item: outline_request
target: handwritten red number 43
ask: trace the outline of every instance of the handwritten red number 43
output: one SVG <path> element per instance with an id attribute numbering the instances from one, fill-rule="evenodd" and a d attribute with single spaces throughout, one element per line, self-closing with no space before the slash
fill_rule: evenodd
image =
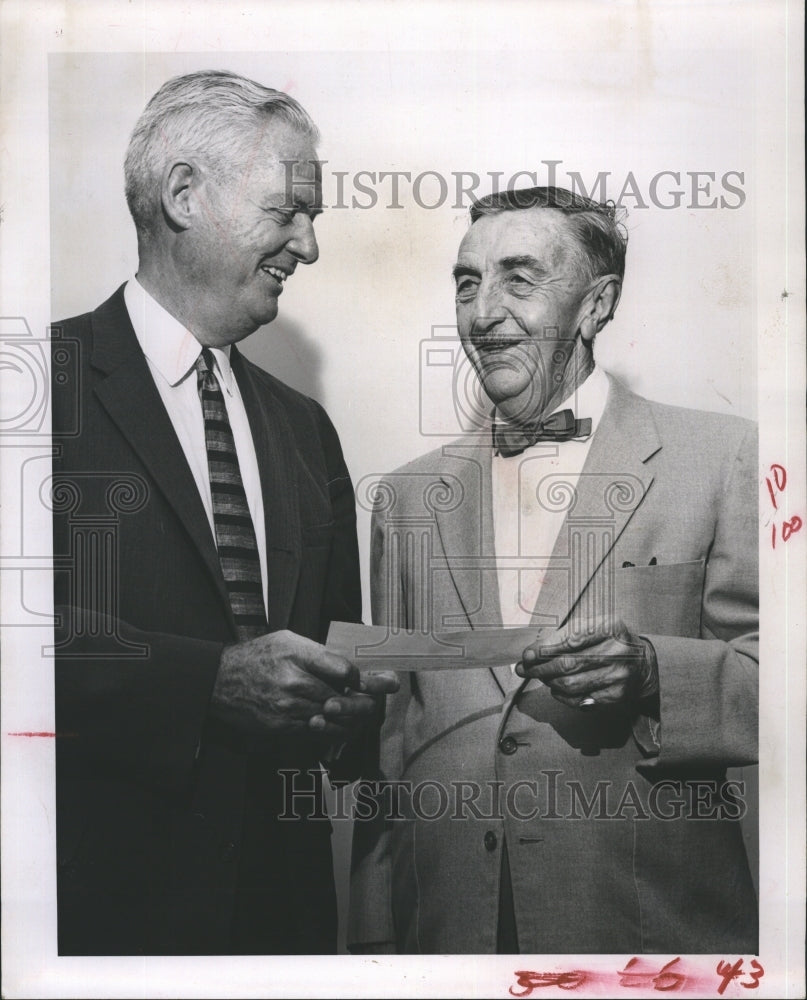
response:
<path id="1" fill-rule="evenodd" d="M 739 985 L 747 989 L 755 989 L 759 987 L 759 982 L 764 974 L 764 967 L 755 959 L 751 960 L 752 971 L 746 972 L 743 967 L 743 960 L 740 958 L 731 965 L 726 961 L 719 962 L 716 969 L 717 974 L 723 980 L 717 989 L 718 994 L 722 995 L 728 986 L 734 979 L 738 979 Z M 747 975 L 749 979 L 744 981 L 738 978 L 743 975 Z"/>

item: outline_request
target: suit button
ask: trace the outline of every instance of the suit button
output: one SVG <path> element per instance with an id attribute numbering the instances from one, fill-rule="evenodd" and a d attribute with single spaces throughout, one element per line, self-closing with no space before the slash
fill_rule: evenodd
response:
<path id="1" fill-rule="evenodd" d="M 517 742 L 513 737 L 508 735 L 502 738 L 499 743 L 499 748 L 502 753 L 506 755 L 512 755 L 516 753 L 518 748 Z"/>
<path id="2" fill-rule="evenodd" d="M 498 839 L 494 831 L 487 831 L 484 836 L 484 847 L 490 852 L 495 851 L 498 843 Z"/>
<path id="3" fill-rule="evenodd" d="M 228 842 L 221 847 L 219 854 L 220 861 L 227 863 L 234 861 L 236 857 L 237 850 L 235 844 L 231 842 Z"/>

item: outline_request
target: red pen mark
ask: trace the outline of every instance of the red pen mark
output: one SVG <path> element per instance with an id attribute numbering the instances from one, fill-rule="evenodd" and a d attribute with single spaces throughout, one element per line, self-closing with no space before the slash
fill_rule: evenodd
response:
<path id="1" fill-rule="evenodd" d="M 615 986 L 662 992 L 694 993 L 699 996 L 709 996 L 715 991 L 722 996 L 730 983 L 736 980 L 738 985 L 746 989 L 757 989 L 765 968 L 755 959 L 750 960 L 750 969 L 744 969 L 742 957 L 731 964 L 723 959 L 715 969 L 722 982 L 716 988 L 711 973 L 707 979 L 699 968 L 685 970 L 680 957 L 673 958 L 657 970 L 647 959 L 633 956 L 619 972 L 596 971 L 579 969 L 553 972 L 522 970 L 514 972 L 516 983 L 508 988 L 512 997 L 530 997 L 536 989 L 554 987 L 573 992 L 585 984 L 590 989 L 603 986 L 611 989 L 610 996 L 615 995 Z"/>
<path id="2" fill-rule="evenodd" d="M 760 979 L 764 976 L 765 969 L 756 959 L 752 959 L 751 964 L 754 969 L 754 971 L 749 974 L 751 982 L 743 982 L 740 985 L 748 989 L 754 989 L 758 988 Z"/>
<path id="3" fill-rule="evenodd" d="M 586 982 L 589 977 L 587 972 L 580 970 L 565 972 L 549 973 L 521 970 L 514 973 L 517 979 L 516 986 L 524 988 L 519 992 L 512 986 L 508 989 L 511 995 L 517 997 L 529 997 L 536 988 L 556 986 L 566 990 L 575 990 Z"/>
<path id="4" fill-rule="evenodd" d="M 717 988 L 718 994 L 722 995 L 730 983 L 746 973 L 743 967 L 743 959 L 739 958 L 731 965 L 726 961 L 720 961 L 715 970 L 722 980 L 721 984 Z M 740 981 L 739 985 L 747 989 L 758 989 L 760 979 L 764 976 L 764 967 L 755 959 L 751 959 L 751 965 L 755 971 L 747 973 L 751 980 L 746 982 Z"/>
<path id="5" fill-rule="evenodd" d="M 766 476 L 765 480 L 773 509 L 778 512 L 779 506 L 776 496 L 781 496 L 786 488 L 787 480 L 787 471 L 781 464 L 773 463 L 770 467 L 771 476 Z M 802 528 L 803 522 L 800 516 L 795 515 L 789 519 L 783 521 L 781 528 L 781 538 L 783 542 L 787 542 L 791 536 Z M 771 524 L 771 546 L 775 550 L 777 539 L 777 525 L 775 521 Z"/>
<path id="6" fill-rule="evenodd" d="M 9 736 L 23 737 L 54 738 L 75 737 L 76 734 L 72 733 L 60 733 L 44 731 L 23 731 L 21 732 L 10 732 L 6 734 Z"/>
<path id="7" fill-rule="evenodd" d="M 651 988 L 660 991 L 669 991 L 681 989 L 686 985 L 687 980 L 685 975 L 679 971 L 671 970 L 671 967 L 680 961 L 680 955 L 664 965 L 659 972 L 636 969 L 640 961 L 635 957 L 630 959 L 620 974 L 619 986 Z"/>
<path id="8" fill-rule="evenodd" d="M 778 509 L 775 493 L 773 486 L 776 485 L 776 491 L 780 493 L 784 491 L 787 480 L 787 474 L 785 468 L 779 464 L 775 463 L 771 465 L 771 472 L 773 476 L 774 483 L 772 484 L 770 477 L 766 477 L 766 483 L 774 509 Z"/>

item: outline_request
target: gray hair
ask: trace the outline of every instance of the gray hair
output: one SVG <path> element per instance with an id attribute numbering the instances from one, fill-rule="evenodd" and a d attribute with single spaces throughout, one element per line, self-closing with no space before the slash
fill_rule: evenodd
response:
<path id="1" fill-rule="evenodd" d="M 563 188 L 551 187 L 536 187 L 527 189 L 508 190 L 488 195 L 474 202 L 469 209 L 472 224 L 483 216 L 499 214 L 504 211 L 523 210 L 538 207 L 555 209 L 565 215 L 570 234 L 573 236 L 585 276 L 589 280 L 608 274 L 616 274 L 621 280 L 624 275 L 626 250 L 628 235 L 616 206 L 613 202 L 600 203 Z"/>
<path id="2" fill-rule="evenodd" d="M 166 165 L 176 153 L 201 152 L 214 168 L 221 171 L 229 164 L 242 162 L 254 146 L 257 136 L 275 116 L 297 129 L 316 146 L 319 139 L 318 129 L 302 106 L 290 96 L 228 71 L 200 71 L 171 78 L 153 96 L 142 113 L 132 133 L 125 159 L 125 197 L 139 234 L 149 232 L 160 203 L 160 181 Z"/>

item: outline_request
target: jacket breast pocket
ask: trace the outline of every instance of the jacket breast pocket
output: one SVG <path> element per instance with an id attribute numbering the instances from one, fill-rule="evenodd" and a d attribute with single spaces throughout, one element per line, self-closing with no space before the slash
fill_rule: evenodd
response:
<path id="1" fill-rule="evenodd" d="M 705 561 L 701 559 L 682 563 L 616 568 L 613 577 L 613 611 L 633 632 L 640 633 L 688 637 L 699 637 L 700 630 Z"/>

